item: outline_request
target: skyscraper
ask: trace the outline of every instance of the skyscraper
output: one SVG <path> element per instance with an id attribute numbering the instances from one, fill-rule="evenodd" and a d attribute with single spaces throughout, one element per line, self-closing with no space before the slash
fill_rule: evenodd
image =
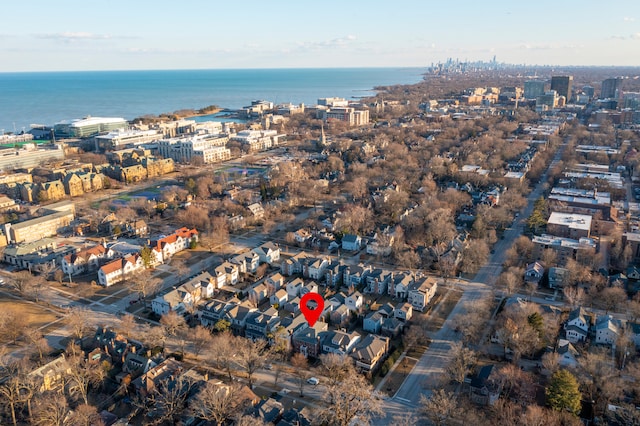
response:
<path id="1" fill-rule="evenodd" d="M 559 96 L 564 96 L 567 102 L 569 102 L 572 96 L 572 92 L 573 76 L 553 76 L 551 80 L 551 90 L 555 90 Z"/>
<path id="2" fill-rule="evenodd" d="M 619 98 L 619 91 L 621 87 L 622 79 L 618 77 L 619 78 L 613 78 L 605 79 L 602 83 L 600 98 L 602 99 L 613 98 Z"/>

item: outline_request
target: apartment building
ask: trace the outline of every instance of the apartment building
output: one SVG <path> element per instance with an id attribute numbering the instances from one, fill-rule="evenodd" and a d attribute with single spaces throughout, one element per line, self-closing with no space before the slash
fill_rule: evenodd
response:
<path id="1" fill-rule="evenodd" d="M 231 153 L 225 146 L 229 139 L 227 135 L 198 135 L 187 138 L 179 138 L 165 139 L 158 141 L 158 153 L 165 158 L 170 158 L 177 162 L 189 163 L 195 158 L 200 158 L 205 164 L 215 162 L 224 161 L 231 158 Z"/>

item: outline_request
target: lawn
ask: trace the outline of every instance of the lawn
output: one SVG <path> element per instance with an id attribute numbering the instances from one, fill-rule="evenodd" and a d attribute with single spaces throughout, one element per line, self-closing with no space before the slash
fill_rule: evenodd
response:
<path id="1" fill-rule="evenodd" d="M 36 304 L 14 299 L 0 299 L 0 311 L 5 313 L 12 310 L 19 312 L 21 316 L 25 318 L 26 323 L 28 326 L 41 327 L 59 318 L 59 316 L 43 307 Z"/>
<path id="2" fill-rule="evenodd" d="M 457 290 L 449 289 L 444 289 L 442 296 L 437 303 L 426 315 L 428 316 L 426 330 L 429 332 L 437 332 L 442 326 L 462 296 L 462 292 Z"/>
<path id="3" fill-rule="evenodd" d="M 391 397 L 398 391 L 402 384 L 417 362 L 417 360 L 411 359 L 406 357 L 401 361 L 399 362 L 397 366 L 392 372 L 388 373 L 388 377 L 384 387 L 380 390 L 386 393 Z"/>

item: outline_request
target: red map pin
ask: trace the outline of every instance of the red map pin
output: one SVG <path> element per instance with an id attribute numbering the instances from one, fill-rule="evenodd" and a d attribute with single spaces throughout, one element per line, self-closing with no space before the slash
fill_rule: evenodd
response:
<path id="1" fill-rule="evenodd" d="M 324 301 L 323 297 L 319 294 L 314 292 L 309 292 L 302 296 L 299 306 L 301 311 L 308 323 L 312 328 L 319 318 L 323 310 L 324 306 Z"/>

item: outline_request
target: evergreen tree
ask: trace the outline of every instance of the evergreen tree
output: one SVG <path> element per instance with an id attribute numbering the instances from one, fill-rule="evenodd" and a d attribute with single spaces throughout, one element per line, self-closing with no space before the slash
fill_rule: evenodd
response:
<path id="1" fill-rule="evenodd" d="M 581 394 L 577 380 L 569 371 L 562 369 L 554 373 L 546 390 L 547 400 L 552 409 L 559 411 L 568 411 L 578 416 L 581 409 Z"/>

